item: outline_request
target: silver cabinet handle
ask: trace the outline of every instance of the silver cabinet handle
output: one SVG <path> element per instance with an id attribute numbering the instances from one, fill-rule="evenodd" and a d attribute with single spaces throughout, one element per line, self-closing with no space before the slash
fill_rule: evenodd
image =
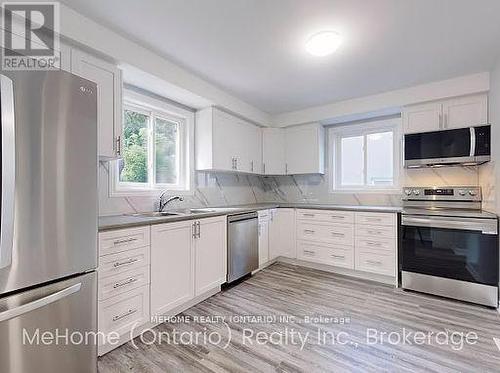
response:
<path id="1" fill-rule="evenodd" d="M 0 84 L 1 136 L 1 202 L 0 219 L 1 223 L 0 228 L 0 269 L 11 266 L 13 245 L 14 222 L 15 180 L 16 169 L 15 142 L 15 113 L 13 84 L 12 80 L 3 75 L 0 75 Z"/>
<path id="2" fill-rule="evenodd" d="M 312 234 L 316 232 L 314 230 L 306 229 L 305 228 L 304 233 L 308 234 Z"/>
<path id="3" fill-rule="evenodd" d="M 331 215 L 330 214 L 331 218 L 336 219 L 345 219 L 345 216 L 339 215 Z"/>
<path id="4" fill-rule="evenodd" d="M 345 235 L 346 234 L 334 232 L 331 232 L 331 235 L 337 237 L 344 237 Z"/>
<path id="5" fill-rule="evenodd" d="M 370 234 L 379 235 L 383 233 L 382 231 L 370 230 L 368 230 L 367 233 Z"/>
<path id="6" fill-rule="evenodd" d="M 372 260 L 366 260 L 367 265 L 368 264 L 375 265 L 381 265 L 382 263 L 383 262 Z"/>
<path id="7" fill-rule="evenodd" d="M 331 254 L 331 257 L 338 259 L 345 259 L 345 257 L 346 256 L 342 255 Z"/>
<path id="8" fill-rule="evenodd" d="M 20 306 L 0 313 L 0 322 L 2 322 L 30 312 L 60 300 L 76 292 L 80 291 L 82 283 L 78 283 L 44 297 Z"/>
<path id="9" fill-rule="evenodd" d="M 315 255 L 315 252 L 310 250 L 303 250 L 304 254 L 309 255 Z"/>
<path id="10" fill-rule="evenodd" d="M 254 161 L 251 161 L 251 166 L 250 164 L 251 168 L 251 172 L 255 171 L 254 170 Z"/>
<path id="11" fill-rule="evenodd" d="M 197 238 L 201 238 L 201 224 L 198 220 L 197 225 Z"/>
<path id="12" fill-rule="evenodd" d="M 316 214 L 307 213 L 303 213 L 302 216 L 307 217 L 314 217 L 315 215 Z"/>
<path id="13" fill-rule="evenodd" d="M 132 284 L 138 281 L 138 279 L 136 278 L 131 278 L 127 280 L 122 282 L 116 283 L 113 285 L 113 289 L 116 289 L 127 285 Z"/>
<path id="14" fill-rule="evenodd" d="M 370 241 L 366 241 L 366 244 L 370 246 L 374 246 L 378 247 L 382 246 L 382 243 Z"/>
<path id="15" fill-rule="evenodd" d="M 139 240 L 136 238 L 125 238 L 127 239 L 123 239 L 115 240 L 113 243 L 115 246 L 118 245 L 124 244 L 136 241 Z"/>
<path id="16" fill-rule="evenodd" d="M 263 171 L 263 174 L 267 173 L 266 172 L 266 165 L 264 162 L 262 166 L 264 167 L 262 167 Z"/>
<path id="17" fill-rule="evenodd" d="M 196 239 L 197 237 L 197 227 L 196 222 L 193 222 L 192 225 L 192 235 L 193 239 Z"/>
<path id="18" fill-rule="evenodd" d="M 139 310 L 135 309 L 129 309 L 129 310 L 122 314 L 113 316 L 112 321 L 115 322 L 124 318 L 137 312 Z"/>
<path id="19" fill-rule="evenodd" d="M 288 174 L 288 165 L 286 162 L 285 167 L 285 174 Z"/>
<path id="20" fill-rule="evenodd" d="M 114 268 L 118 268 L 122 266 L 132 264 L 138 261 L 140 259 L 136 258 L 131 258 L 127 260 L 122 262 L 115 262 L 113 265 Z"/>
<path id="21" fill-rule="evenodd" d="M 368 221 L 379 222 L 383 219 L 380 218 L 368 217 L 364 218 Z"/>

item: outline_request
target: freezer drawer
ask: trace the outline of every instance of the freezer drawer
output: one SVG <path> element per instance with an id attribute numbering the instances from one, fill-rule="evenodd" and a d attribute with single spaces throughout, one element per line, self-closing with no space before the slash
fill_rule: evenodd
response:
<path id="1" fill-rule="evenodd" d="M 88 343 L 79 343 L 78 337 L 81 333 L 84 337 L 86 332 L 96 332 L 97 326 L 97 279 L 96 272 L 87 274 L 12 295 L 0 299 L 0 372 L 31 373 L 48 373 L 59 372 L 86 373 L 97 372 L 97 349 L 93 339 L 89 336 Z M 56 329 L 60 336 L 73 336 L 74 343 L 66 343 L 64 338 L 55 339 L 44 345 L 42 337 L 43 333 L 49 332 L 45 335 L 55 335 Z"/>

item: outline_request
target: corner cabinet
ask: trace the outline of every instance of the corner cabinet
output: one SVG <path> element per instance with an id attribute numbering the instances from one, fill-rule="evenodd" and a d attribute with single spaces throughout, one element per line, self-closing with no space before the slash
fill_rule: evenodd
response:
<path id="1" fill-rule="evenodd" d="M 281 128 L 265 128 L 263 131 L 263 168 L 262 173 L 265 175 L 286 175 L 286 159 L 285 130 Z"/>
<path id="2" fill-rule="evenodd" d="M 226 171 L 247 173 L 254 174 L 260 174 L 262 170 L 262 129 L 251 123 L 215 107 L 210 107 L 201 110 L 196 113 L 196 124 L 195 128 L 196 148 L 196 169 L 200 171 Z"/>
<path id="3" fill-rule="evenodd" d="M 484 125 L 488 123 L 488 98 L 486 93 L 458 97 L 454 98 L 427 103 L 408 106 L 403 109 L 402 113 L 404 134 L 412 133 L 429 132 L 442 130 L 453 129 Z"/>
<path id="4" fill-rule="evenodd" d="M 115 65 L 84 52 L 76 49 L 72 49 L 71 54 L 71 72 L 97 84 L 97 107 L 98 129 L 98 155 L 101 160 L 108 160 L 115 159 L 121 156 L 122 134 L 122 74 L 120 69 Z"/>
<path id="5" fill-rule="evenodd" d="M 324 174 L 324 159 L 325 131 L 323 127 L 319 122 L 291 127 L 285 128 L 286 160 L 286 174 Z"/>
<path id="6" fill-rule="evenodd" d="M 226 281 L 226 217 L 216 217 L 190 221 L 155 225 L 151 227 L 151 313 L 152 317 L 175 314 L 177 308 L 192 300 L 196 297 L 219 286 Z"/>

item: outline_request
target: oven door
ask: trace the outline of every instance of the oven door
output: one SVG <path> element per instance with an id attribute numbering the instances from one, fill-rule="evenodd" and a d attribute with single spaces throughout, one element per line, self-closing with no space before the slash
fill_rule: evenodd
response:
<path id="1" fill-rule="evenodd" d="M 499 272 L 498 224 L 496 219 L 482 219 L 420 216 L 414 215 L 403 215 L 401 229 L 401 262 L 403 271 L 493 286 L 498 286 Z"/>

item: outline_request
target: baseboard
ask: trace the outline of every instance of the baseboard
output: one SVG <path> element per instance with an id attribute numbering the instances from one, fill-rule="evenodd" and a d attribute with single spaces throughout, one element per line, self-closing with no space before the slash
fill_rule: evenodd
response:
<path id="1" fill-rule="evenodd" d="M 151 316 L 151 321 L 143 325 L 139 326 L 135 328 L 133 333 L 127 333 L 122 335 L 117 343 L 112 345 L 107 344 L 105 345 L 100 345 L 98 348 L 98 356 L 102 356 L 135 338 L 145 331 L 153 328 L 161 324 L 161 322 L 154 322 Z M 221 291 L 221 286 L 219 285 L 192 299 L 182 304 L 167 312 L 166 314 L 156 315 L 161 318 L 170 317 L 174 316 L 186 310 L 207 299 Z"/>
<path id="2" fill-rule="evenodd" d="M 398 288 L 398 282 L 397 277 L 394 277 L 376 274 L 360 271 L 339 267 L 295 259 L 283 257 L 278 257 L 277 261 L 289 264 L 301 266 L 303 267 L 321 270 L 332 273 L 353 277 L 365 280 L 373 281 L 393 286 Z"/>

